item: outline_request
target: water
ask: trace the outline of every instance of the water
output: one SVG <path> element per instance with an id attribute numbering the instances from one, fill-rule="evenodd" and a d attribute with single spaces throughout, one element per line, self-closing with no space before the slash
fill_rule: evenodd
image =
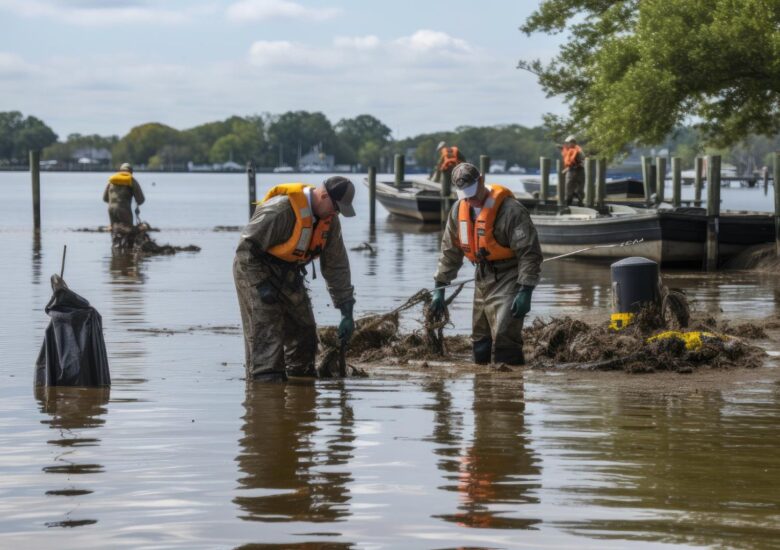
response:
<path id="1" fill-rule="evenodd" d="M 443 379 L 428 375 L 402 375 L 390 368 L 364 380 L 246 389 L 241 365 L 243 350 L 231 266 L 238 233 L 213 232 L 214 225 L 242 225 L 247 215 L 243 175 L 138 174 L 148 199 L 141 216 L 163 230 L 153 236 L 160 243 L 200 245 L 203 251 L 128 263 L 111 256 L 109 235 L 72 231 L 108 222 L 101 196 L 105 175 L 43 173 L 42 238 L 33 239 L 28 174 L 0 173 L 1 304 L 5 311 L 0 328 L 0 546 L 34 548 L 210 548 L 259 547 L 343 548 L 568 547 L 604 548 L 680 546 L 773 547 L 780 538 L 780 393 L 773 370 L 719 388 L 704 384 L 667 391 L 611 383 L 606 379 L 564 382 L 560 377 L 525 372 L 504 379 L 482 374 Z M 32 369 L 48 319 L 42 310 L 50 295 L 49 275 L 60 270 L 62 244 L 69 245 L 65 279 L 102 313 L 113 382 L 110 391 L 63 389 L 33 392 Z M 432 280 L 440 233 L 389 219 L 379 206 L 376 232 L 368 230 L 365 209 L 343 223 L 347 248 L 372 241 L 379 253 L 350 252 L 359 314 L 389 309 Z M 676 271 L 664 273 L 668 285 L 686 289 L 698 309 L 756 319 L 777 315 L 777 278 L 749 273 L 710 275 Z M 546 263 L 533 303 L 533 315 L 606 314 L 610 299 L 606 265 L 567 261 Z M 725 206 L 755 210 L 770 204 L 761 190 L 723 189 Z M 320 277 L 310 283 L 316 317 L 324 325 L 339 321 Z M 455 304 L 453 333 L 470 330 L 469 288 Z M 290 175 L 260 175 L 261 193 Z M 368 193 L 359 185 L 356 204 L 365 205 Z M 404 320 L 408 329 L 417 327 L 413 315 Z M 302 174 L 304 181 L 317 182 L 320 177 Z"/>

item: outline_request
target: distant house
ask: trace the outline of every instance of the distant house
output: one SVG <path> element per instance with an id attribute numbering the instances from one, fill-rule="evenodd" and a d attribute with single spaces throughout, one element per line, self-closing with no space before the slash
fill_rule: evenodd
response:
<path id="1" fill-rule="evenodd" d="M 74 150 L 71 156 L 71 158 L 80 164 L 106 164 L 111 165 L 112 157 L 110 150 L 103 148 L 85 147 Z"/>
<path id="2" fill-rule="evenodd" d="M 322 150 L 322 148 L 319 144 L 318 146 L 314 146 L 310 152 L 300 157 L 299 165 L 298 169 L 302 172 L 330 172 L 334 170 L 335 163 L 335 159 L 334 155 L 327 155 Z"/>

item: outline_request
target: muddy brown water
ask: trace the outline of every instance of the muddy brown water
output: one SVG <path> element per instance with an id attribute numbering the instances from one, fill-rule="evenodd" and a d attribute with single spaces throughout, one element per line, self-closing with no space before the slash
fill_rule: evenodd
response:
<path id="1" fill-rule="evenodd" d="M 42 237 L 32 237 L 28 175 L 0 172 L 0 275 L 0 358 L 0 548 L 531 548 L 702 547 L 771 548 L 780 541 L 780 385 L 771 366 L 717 385 L 689 375 L 682 384 L 624 383 L 605 376 L 571 378 L 553 373 L 465 374 L 453 377 L 379 369 L 368 379 L 301 385 L 247 387 L 243 380 L 242 344 L 230 265 L 238 233 L 212 230 L 215 226 L 239 226 L 246 218 L 244 176 L 138 174 L 148 198 L 141 217 L 160 229 L 158 243 L 201 245 L 202 252 L 134 261 L 111 255 L 109 234 L 73 231 L 107 223 L 101 196 L 105 175 L 43 173 Z M 69 245 L 65 280 L 102 313 L 113 382 L 111 390 L 61 389 L 33 392 L 33 366 L 48 319 L 42 311 L 50 295 L 49 274 L 59 271 L 62 244 Z M 365 208 L 343 225 L 348 248 L 370 241 L 378 253 L 351 252 L 359 314 L 391 309 L 429 281 L 435 268 L 439 233 L 388 218 L 380 206 L 376 231 L 368 231 Z M 780 283 L 772 274 L 736 273 L 714 275 L 676 271 L 665 274 L 668 285 L 685 289 L 698 310 L 757 320 L 776 315 Z M 607 317 L 610 300 L 607 266 L 568 261 L 545 264 L 531 314 L 547 316 L 569 314 Z M 725 205 L 756 209 L 770 203 L 760 190 L 728 189 L 723 191 Z M 338 321 L 319 277 L 311 282 L 317 319 L 324 324 Z M 454 332 L 469 331 L 469 289 L 453 308 Z M 283 177 L 259 176 L 261 192 Z M 356 201 L 363 207 L 367 193 L 360 185 Z M 404 319 L 406 328 L 416 328 L 413 314 Z"/>

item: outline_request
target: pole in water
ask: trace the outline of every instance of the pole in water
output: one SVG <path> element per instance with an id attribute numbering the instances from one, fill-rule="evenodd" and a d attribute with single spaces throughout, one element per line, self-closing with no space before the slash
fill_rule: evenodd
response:
<path id="1" fill-rule="evenodd" d="M 256 196 L 256 175 L 254 161 L 248 160 L 246 169 L 248 186 L 249 204 L 249 219 L 253 216 L 255 208 Z"/>
<path id="2" fill-rule="evenodd" d="M 656 159 L 656 164 L 657 168 L 656 173 L 656 203 L 659 204 L 664 202 L 664 196 L 666 172 L 666 157 L 657 156 Z"/>
<path id="3" fill-rule="evenodd" d="M 549 192 L 549 184 L 551 164 L 551 158 L 540 157 L 540 177 L 541 175 L 540 192 L 539 201 L 544 205 L 546 204 Z M 558 185 L 560 185 L 559 181 Z"/>
<path id="4" fill-rule="evenodd" d="M 61 278 L 64 276 L 65 262 L 66 259 L 67 245 L 64 245 L 63 248 L 60 277 Z"/>
<path id="5" fill-rule="evenodd" d="M 707 157 L 707 166 L 708 170 L 707 179 L 707 223 L 706 246 L 706 271 L 713 271 L 717 269 L 718 265 L 719 245 L 718 241 L 719 227 L 720 203 L 720 179 L 721 157 L 718 155 Z"/>
<path id="6" fill-rule="evenodd" d="M 645 201 L 648 206 L 651 202 L 652 188 L 652 172 L 651 168 L 652 164 L 652 158 L 648 156 L 641 156 L 642 168 L 642 173 L 643 185 L 645 197 Z"/>
<path id="7" fill-rule="evenodd" d="M 695 162 L 694 192 L 694 207 L 701 207 L 702 185 L 703 180 L 704 162 L 704 158 L 700 157 L 696 157 Z"/>
<path id="8" fill-rule="evenodd" d="M 402 154 L 395 154 L 394 161 L 394 176 L 395 186 L 400 189 L 405 181 L 405 156 Z"/>
<path id="9" fill-rule="evenodd" d="M 370 226 L 374 226 L 376 221 L 376 167 L 370 166 L 368 172 L 369 194 L 369 220 Z"/>
<path id="10" fill-rule="evenodd" d="M 678 208 L 681 206 L 681 187 L 682 183 L 681 174 L 681 159 L 678 157 L 673 157 L 671 162 L 672 166 L 672 178 L 673 186 L 672 203 L 673 207 Z"/>
<path id="11" fill-rule="evenodd" d="M 484 178 L 489 172 L 490 164 L 491 160 L 489 155 L 480 155 L 480 173 Z"/>
<path id="12" fill-rule="evenodd" d="M 29 155 L 30 169 L 32 184 L 33 211 L 34 231 L 40 231 L 41 227 L 40 189 L 40 151 L 30 150 Z"/>
<path id="13" fill-rule="evenodd" d="M 566 191 L 565 184 L 563 172 L 563 164 L 561 159 L 556 159 L 557 186 L 557 204 L 559 213 L 563 211 L 566 207 Z"/>

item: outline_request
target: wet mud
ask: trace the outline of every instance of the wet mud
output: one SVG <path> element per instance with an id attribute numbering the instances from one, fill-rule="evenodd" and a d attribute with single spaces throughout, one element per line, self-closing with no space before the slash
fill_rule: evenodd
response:
<path id="1" fill-rule="evenodd" d="M 112 245 L 115 250 L 122 252 L 129 252 L 139 255 L 147 256 L 156 255 L 171 255 L 181 252 L 198 252 L 202 249 L 196 245 L 180 246 L 175 246 L 167 244 L 159 245 L 148 233 L 154 230 L 146 222 L 141 222 L 134 226 L 130 227 L 120 225 L 112 229 Z"/>
<path id="2" fill-rule="evenodd" d="M 759 272 L 775 273 L 780 267 L 780 258 L 777 257 L 774 243 L 755 246 L 748 248 L 728 261 L 724 266 L 726 269 L 741 270 L 749 270 Z"/>

